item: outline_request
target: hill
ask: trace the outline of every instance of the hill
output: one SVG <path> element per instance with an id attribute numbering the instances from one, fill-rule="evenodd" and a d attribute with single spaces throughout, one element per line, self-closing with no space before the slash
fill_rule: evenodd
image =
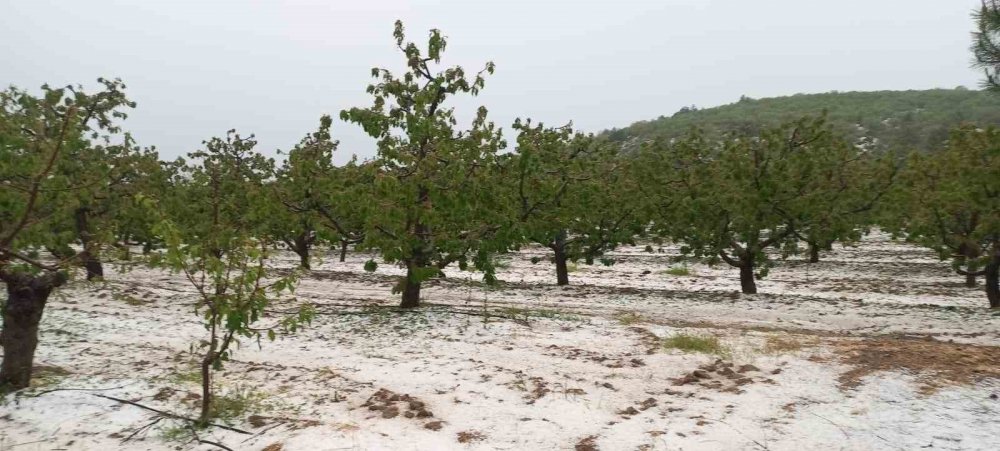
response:
<path id="1" fill-rule="evenodd" d="M 792 96 L 758 99 L 743 97 L 735 103 L 706 109 L 686 107 L 668 117 L 662 116 L 654 120 L 637 122 L 627 127 L 604 132 L 610 139 L 620 142 L 634 143 L 657 139 L 668 139 L 683 136 L 694 125 L 709 133 L 738 132 L 754 133 L 762 127 L 772 126 L 807 115 L 820 115 L 825 109 L 832 127 L 859 142 L 868 142 L 880 149 L 910 149 L 927 150 L 935 147 L 947 138 L 948 131 L 955 126 L 966 123 L 1000 126 L 1000 95 L 961 87 L 954 89 L 858 92 L 833 92 L 818 94 L 797 94 Z"/>

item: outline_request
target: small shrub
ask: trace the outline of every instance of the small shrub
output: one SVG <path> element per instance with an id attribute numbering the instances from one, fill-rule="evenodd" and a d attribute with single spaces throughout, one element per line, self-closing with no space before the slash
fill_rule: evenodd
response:
<path id="1" fill-rule="evenodd" d="M 160 438 L 168 442 L 190 442 L 194 437 L 191 431 L 191 426 L 186 422 L 176 422 L 170 426 L 166 426 L 160 429 Z"/>
<path id="2" fill-rule="evenodd" d="M 567 265 L 567 272 L 569 273 L 573 273 L 579 271 L 579 268 L 577 264 L 573 262 L 569 262 Z"/>
<path id="3" fill-rule="evenodd" d="M 47 387 L 56 385 L 60 382 L 67 376 L 71 374 L 69 371 L 57 366 L 45 365 L 35 365 L 33 369 L 33 376 L 30 385 L 33 388 Z"/>
<path id="4" fill-rule="evenodd" d="M 664 338 L 663 345 L 665 349 L 675 349 L 687 352 L 696 352 L 700 353 L 722 355 L 726 354 L 726 350 L 717 337 L 710 335 L 698 335 L 679 333 L 665 339 Z"/>
<path id="5" fill-rule="evenodd" d="M 182 385 L 192 384 L 197 385 L 201 385 L 201 373 L 197 370 L 178 370 L 167 375 L 165 379 L 170 382 L 175 384 Z"/>
<path id="6" fill-rule="evenodd" d="M 664 271 L 665 274 L 673 276 L 687 276 L 692 275 L 692 271 L 685 265 L 681 265 L 679 266 L 674 266 Z"/>
<path id="7" fill-rule="evenodd" d="M 625 325 L 631 325 L 644 322 L 645 318 L 639 314 L 635 312 L 631 311 L 621 312 L 615 314 L 614 317 L 620 324 Z"/>
<path id="8" fill-rule="evenodd" d="M 268 397 L 266 393 L 255 390 L 254 388 L 246 385 L 237 385 L 232 389 L 225 393 L 216 396 L 211 407 L 211 417 L 226 421 L 229 421 L 243 417 L 247 412 L 263 412 L 273 410 L 274 406 L 268 402 Z"/>

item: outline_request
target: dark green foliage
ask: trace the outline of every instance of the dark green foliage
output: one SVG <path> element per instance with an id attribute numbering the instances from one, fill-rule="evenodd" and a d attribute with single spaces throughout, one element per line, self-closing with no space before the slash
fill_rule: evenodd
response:
<path id="1" fill-rule="evenodd" d="M 510 175 L 505 178 L 504 192 L 510 196 L 511 208 L 518 220 L 513 227 L 524 240 L 542 245 L 553 251 L 558 284 L 564 285 L 569 283 L 567 263 L 582 260 L 591 265 L 597 259 L 608 266 L 614 262 L 601 256 L 621 243 L 628 243 L 643 230 L 635 214 L 638 191 L 635 180 L 628 171 L 632 159 L 621 156 L 618 146 L 596 136 L 575 133 L 570 126 L 547 128 L 542 124 L 532 125 L 531 121 L 517 120 L 512 128 L 520 132 L 516 152 L 506 161 Z"/>
<path id="2" fill-rule="evenodd" d="M 756 278 L 765 276 L 773 263 L 769 249 L 782 249 L 784 254 L 797 252 L 795 244 L 799 235 L 827 240 L 853 238 L 862 222 L 854 214 L 870 210 L 891 184 L 891 176 L 895 171 L 891 160 L 883 161 L 839 138 L 821 118 L 803 119 L 751 135 L 733 134 L 721 140 L 708 139 L 697 130 L 678 142 L 656 142 L 644 147 L 637 155 L 638 177 L 646 181 L 642 198 L 656 234 L 682 242 L 682 252 L 714 263 L 720 260 L 740 270 L 742 291 L 749 294 L 756 293 Z"/>
<path id="3" fill-rule="evenodd" d="M 911 150 L 927 151 L 937 148 L 947 139 L 949 130 L 962 124 L 1000 125 L 1000 99 L 986 92 L 964 89 L 934 89 L 928 90 L 860 92 L 834 92 L 819 94 L 805 94 L 756 100 L 745 98 L 733 104 L 698 110 L 680 112 L 672 116 L 636 123 L 624 128 L 607 131 L 607 137 L 618 142 L 629 143 L 630 148 L 648 140 L 682 138 L 693 127 L 697 126 L 710 137 L 716 137 L 728 131 L 754 135 L 763 130 L 807 116 L 817 116 L 826 111 L 828 121 L 834 132 L 853 143 L 865 143 L 873 149 L 906 151 Z"/>
<path id="4" fill-rule="evenodd" d="M 977 31 L 973 33 L 973 39 L 972 50 L 978 67 L 984 68 L 985 76 L 983 86 L 991 91 L 1000 91 L 1000 80 L 997 75 L 1000 71 L 1000 4 L 995 0 L 983 0 L 981 8 L 972 14 L 977 26 Z"/>
<path id="5" fill-rule="evenodd" d="M 1000 307 L 1000 287 L 998 283 L 1000 267 L 1000 130 L 989 128 L 984 130 L 973 127 L 965 127 L 954 131 L 948 143 L 941 151 L 928 155 L 912 155 L 892 203 L 895 221 L 884 221 L 885 225 L 905 234 L 908 240 L 934 249 L 942 259 L 951 260 L 956 270 L 960 273 L 974 277 L 985 276 L 988 299 L 991 307 Z"/>

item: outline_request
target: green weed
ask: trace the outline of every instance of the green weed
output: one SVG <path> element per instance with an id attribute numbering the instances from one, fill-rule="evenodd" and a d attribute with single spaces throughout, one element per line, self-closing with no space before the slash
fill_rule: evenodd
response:
<path id="1" fill-rule="evenodd" d="M 676 276 L 689 276 L 694 273 L 685 265 L 681 266 L 674 266 L 662 272 L 667 275 Z"/>
<path id="2" fill-rule="evenodd" d="M 708 354 L 713 354 L 723 356 L 729 354 L 729 350 L 720 341 L 717 337 L 710 335 L 698 335 L 679 333 L 663 340 L 663 347 L 667 349 L 675 349 L 687 352 L 694 352 Z"/>

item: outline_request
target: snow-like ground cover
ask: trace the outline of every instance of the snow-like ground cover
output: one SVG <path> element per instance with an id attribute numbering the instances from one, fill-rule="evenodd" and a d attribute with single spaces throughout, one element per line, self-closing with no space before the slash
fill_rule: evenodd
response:
<path id="1" fill-rule="evenodd" d="M 815 265 L 796 260 L 781 262 L 759 285 L 761 295 L 740 296 L 736 270 L 688 263 L 688 275 L 668 275 L 676 247 L 646 253 L 643 246 L 618 249 L 613 267 L 577 265 L 568 287 L 555 287 L 552 264 L 530 262 L 545 252 L 534 248 L 503 258 L 502 287 L 486 289 L 476 275 L 453 269 L 424 288 L 425 308 L 398 314 L 390 290 L 400 270 L 384 264 L 373 274 L 360 269 L 369 255 L 353 254 L 345 264 L 328 253 L 296 290 L 297 301 L 315 303 L 318 315 L 310 327 L 272 342 L 243 342 L 218 379 L 221 392 L 234 408 L 229 424 L 250 434 L 218 428 L 197 431 L 198 437 L 237 450 L 397 450 L 491 449 L 514 450 L 611 450 L 998 449 L 1000 445 L 1000 315 L 987 309 L 982 289 L 965 289 L 962 279 L 926 251 L 874 235 L 856 247 L 838 247 Z M 74 282 L 47 306 L 37 358 L 37 386 L 7 398 L 0 407 L 0 450 L 220 449 L 191 441 L 183 422 L 96 395 L 104 395 L 187 416 L 195 416 L 199 389 L 191 347 L 206 335 L 193 309 L 194 293 L 181 277 L 154 270 L 111 272 L 105 285 Z M 679 334 L 719 341 L 704 353 L 668 348 L 663 343 Z M 289 269 L 297 260 L 293 254 L 279 254 L 273 264 Z M 291 301 L 273 309 L 292 309 Z"/>

